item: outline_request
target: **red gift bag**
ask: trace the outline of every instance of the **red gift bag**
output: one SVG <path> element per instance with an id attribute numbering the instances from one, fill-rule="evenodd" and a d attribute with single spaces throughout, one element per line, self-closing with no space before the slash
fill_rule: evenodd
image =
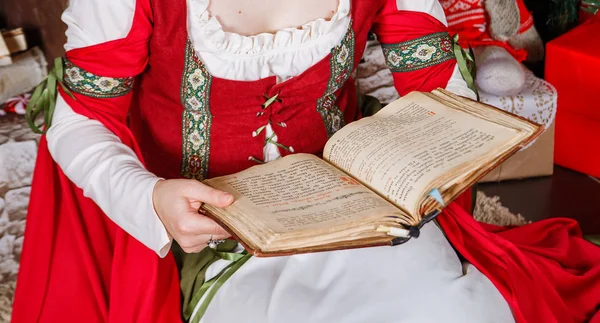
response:
<path id="1" fill-rule="evenodd" d="M 546 80 L 555 86 L 558 93 L 558 104 L 556 120 L 555 151 L 555 163 L 593 176 L 600 177 L 600 17 L 593 17 L 564 35 L 547 44 L 546 73 Z"/>

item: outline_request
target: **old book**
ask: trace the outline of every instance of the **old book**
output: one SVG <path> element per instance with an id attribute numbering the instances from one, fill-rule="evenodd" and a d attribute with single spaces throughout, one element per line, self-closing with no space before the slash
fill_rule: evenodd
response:
<path id="1" fill-rule="evenodd" d="M 240 241 L 249 252 L 257 256 L 274 256 L 362 247 L 399 244 L 418 236 L 420 228 L 436 216 L 449 203 L 499 164 L 538 136 L 543 127 L 498 109 L 453 95 L 439 88 L 431 93 L 413 92 L 387 106 L 372 117 L 365 118 L 347 125 L 330 138 L 325 147 L 322 158 L 307 154 L 293 154 L 270 163 L 256 166 L 235 174 L 206 180 L 206 185 L 234 194 L 235 202 L 227 208 L 219 208 L 208 205 L 203 206 L 207 213 Z"/>

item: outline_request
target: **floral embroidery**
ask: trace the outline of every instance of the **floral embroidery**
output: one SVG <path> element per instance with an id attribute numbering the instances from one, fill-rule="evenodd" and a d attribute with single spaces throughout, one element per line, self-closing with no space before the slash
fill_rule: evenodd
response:
<path id="1" fill-rule="evenodd" d="M 94 84 L 100 89 L 104 92 L 109 92 L 119 85 L 118 81 L 114 79 L 106 77 L 101 77 L 101 78 L 94 81 Z"/>
<path id="2" fill-rule="evenodd" d="M 382 44 L 384 54 L 388 67 L 394 72 L 409 72 L 439 64 L 448 60 L 455 58 L 452 43 L 448 32 L 442 32 L 429 35 L 409 41 L 396 44 Z"/>
<path id="3" fill-rule="evenodd" d="M 112 98 L 128 94 L 133 89 L 134 83 L 134 77 L 118 78 L 107 77 L 95 75 L 76 66 L 67 59 L 65 59 L 64 72 L 64 84 L 72 91 L 87 96 L 97 98 Z"/>
<path id="4" fill-rule="evenodd" d="M 436 47 L 431 46 L 426 44 L 422 44 L 417 48 L 415 52 L 412 56 L 414 58 L 422 60 L 420 61 L 425 61 L 430 60 L 433 54 L 437 51 Z"/>
<path id="5" fill-rule="evenodd" d="M 335 105 L 337 98 L 335 94 L 330 94 L 323 98 L 318 101 L 318 110 L 322 117 L 327 131 L 328 137 L 330 137 L 343 127 L 345 125 L 343 112 Z"/>
<path id="6" fill-rule="evenodd" d="M 188 42 L 186 49 L 185 65 L 182 80 L 182 85 L 181 98 L 184 109 L 182 120 L 182 160 L 181 173 L 183 177 L 201 180 L 207 178 L 210 146 L 210 130 L 212 122 L 212 117 L 209 107 L 209 96 L 212 79 L 204 65 L 196 55 L 190 42 Z"/>
<path id="7" fill-rule="evenodd" d="M 196 90 L 205 83 L 206 79 L 202 73 L 201 69 L 197 68 L 199 69 L 195 69 L 193 73 L 188 77 L 188 81 L 194 90 Z"/>
<path id="8" fill-rule="evenodd" d="M 354 67 L 354 59 L 355 41 L 353 28 L 351 22 L 344 38 L 340 44 L 332 49 L 331 54 L 330 66 L 331 73 L 327 88 L 323 97 L 317 100 L 317 109 L 323 120 L 327 133 L 328 137 L 330 137 L 345 125 L 344 118 L 344 113 L 336 105 L 337 97 L 335 94 L 345 83 L 350 77 L 351 72 Z"/>

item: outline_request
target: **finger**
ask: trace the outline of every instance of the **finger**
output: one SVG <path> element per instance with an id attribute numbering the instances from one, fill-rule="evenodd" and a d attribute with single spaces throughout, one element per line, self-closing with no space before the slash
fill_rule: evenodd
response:
<path id="1" fill-rule="evenodd" d="M 199 201 L 193 201 L 189 202 L 191 209 L 197 209 L 195 210 L 201 209 L 201 208 L 204 203 L 203 203 Z"/>
<path id="2" fill-rule="evenodd" d="M 192 181 L 188 189 L 189 198 L 190 197 L 198 201 L 219 207 L 226 207 L 232 204 L 234 200 L 234 196 L 228 193 L 218 190 L 196 181 Z"/>
<path id="3" fill-rule="evenodd" d="M 230 236 L 229 234 L 223 235 L 217 235 L 203 234 L 201 235 L 197 235 L 185 237 L 178 240 L 178 242 L 182 248 L 187 248 L 185 249 L 193 250 L 204 247 L 208 244 L 211 238 L 214 240 L 223 240 L 229 238 Z"/>
<path id="4" fill-rule="evenodd" d="M 205 248 L 208 244 L 211 238 L 214 240 L 218 240 L 227 239 L 229 236 L 229 234 L 225 235 L 212 235 L 194 235 L 179 239 L 178 242 L 181 248 L 187 253 L 195 253 L 199 252 Z"/>
<path id="5" fill-rule="evenodd" d="M 213 220 L 203 215 L 193 212 L 189 212 L 183 217 L 179 221 L 177 230 L 184 236 L 189 236 L 208 235 L 213 234 L 214 237 L 221 236 L 230 236 L 226 231 Z"/>
<path id="6" fill-rule="evenodd" d="M 209 218 L 205 218 L 212 222 L 212 228 L 210 232 L 213 236 L 213 239 L 223 239 L 227 238 L 231 236 L 226 230 L 213 220 Z"/>

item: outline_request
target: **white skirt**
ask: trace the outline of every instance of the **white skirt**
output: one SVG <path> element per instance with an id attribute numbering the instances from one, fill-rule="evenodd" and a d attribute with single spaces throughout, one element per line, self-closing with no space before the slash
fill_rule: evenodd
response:
<path id="1" fill-rule="evenodd" d="M 333 322 L 356 323 L 402 322 L 419 323 L 511 323 L 515 322 L 508 304 L 490 281 L 475 267 L 467 263 L 463 264 L 439 228 L 434 223 L 425 225 L 420 237 L 400 246 L 369 248 L 271 258 L 252 258 L 246 263 L 221 287 L 210 304 L 201 322 L 206 323 L 238 323 L 242 322 L 279 323 L 329 323 Z M 227 265 L 227 261 L 221 260 L 208 268 L 206 279 L 214 277 Z"/>

